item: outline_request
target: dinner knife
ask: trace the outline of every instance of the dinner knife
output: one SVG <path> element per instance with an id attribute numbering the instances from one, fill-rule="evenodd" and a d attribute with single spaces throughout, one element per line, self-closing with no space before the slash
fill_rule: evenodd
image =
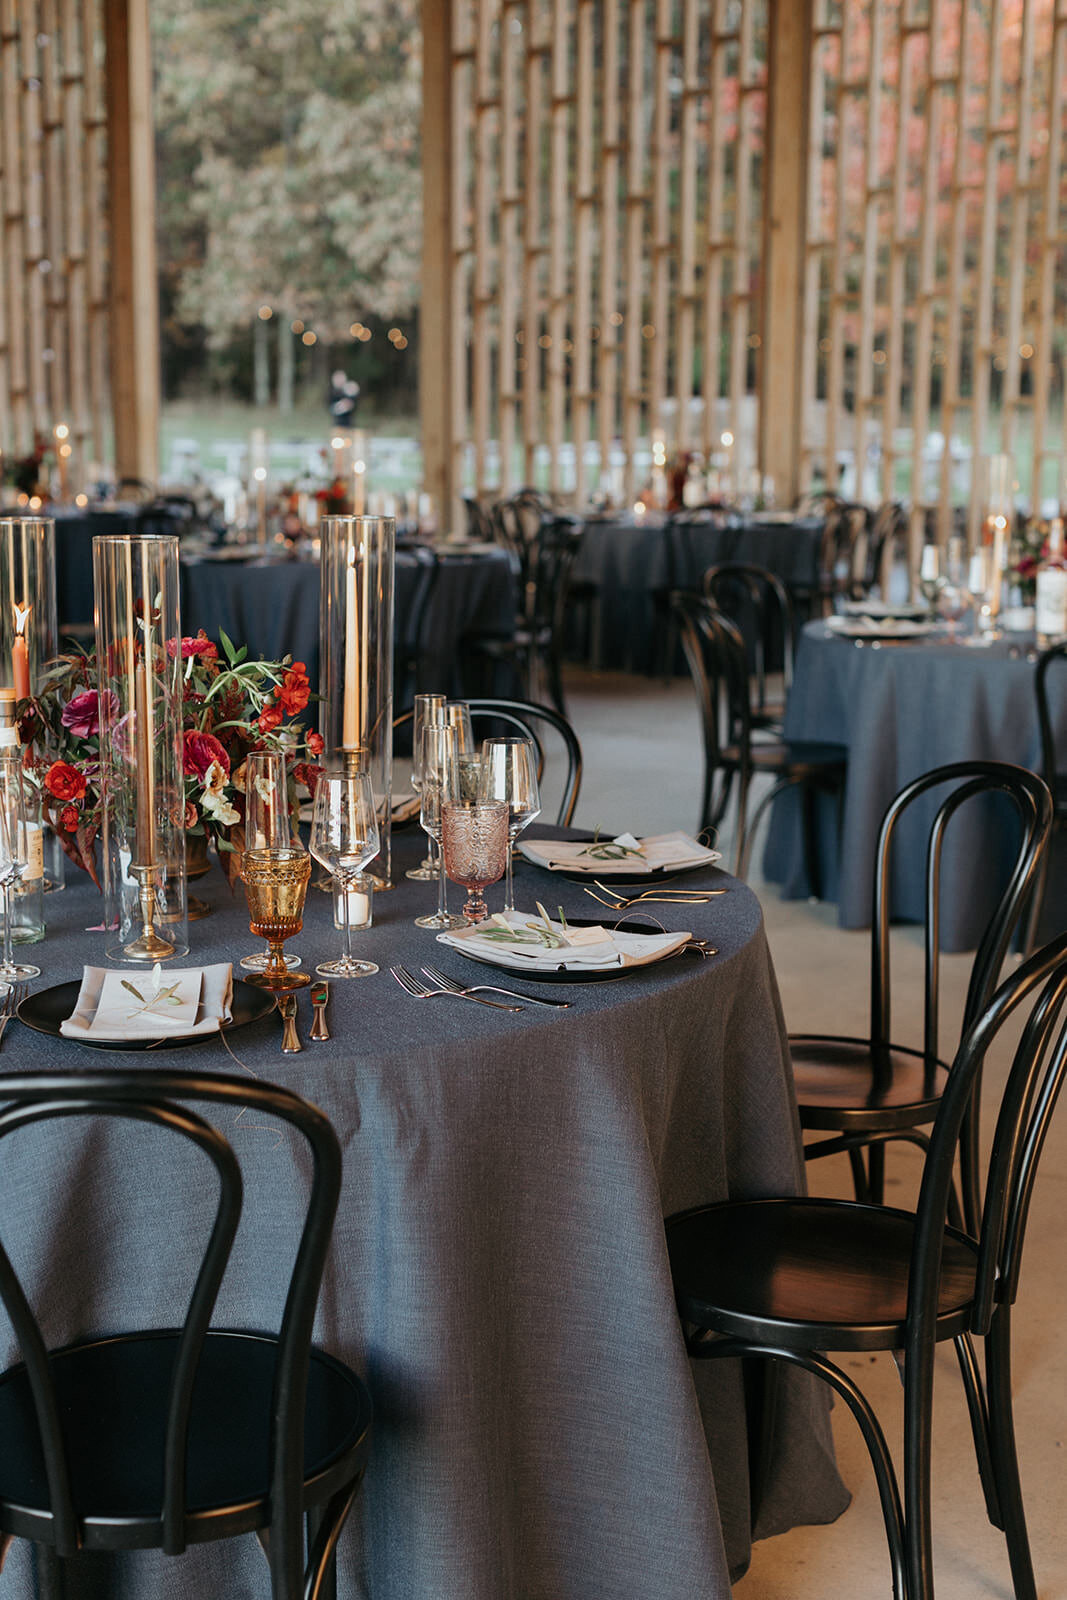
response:
<path id="1" fill-rule="evenodd" d="M 278 1002 L 284 1025 L 283 1032 L 282 1049 L 283 1053 L 296 1053 L 302 1050 L 296 1026 L 297 1010 L 297 995 L 293 992 L 282 994 Z"/>
<path id="2" fill-rule="evenodd" d="M 314 1010 L 314 1019 L 310 1034 L 311 1039 L 317 1041 L 328 1040 L 330 1035 L 326 1020 L 326 1007 L 329 995 L 329 986 L 326 981 L 313 983 L 310 990 L 310 996 Z"/>

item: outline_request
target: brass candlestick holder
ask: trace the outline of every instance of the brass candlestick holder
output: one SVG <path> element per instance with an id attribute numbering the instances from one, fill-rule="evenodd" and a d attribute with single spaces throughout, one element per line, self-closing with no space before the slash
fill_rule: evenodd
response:
<path id="1" fill-rule="evenodd" d="M 155 925 L 157 905 L 156 865 L 137 865 L 129 867 L 130 876 L 138 885 L 142 932 L 138 938 L 123 946 L 123 955 L 131 960 L 155 963 L 169 958 L 175 951 L 175 946 L 163 938 L 157 931 Z"/>

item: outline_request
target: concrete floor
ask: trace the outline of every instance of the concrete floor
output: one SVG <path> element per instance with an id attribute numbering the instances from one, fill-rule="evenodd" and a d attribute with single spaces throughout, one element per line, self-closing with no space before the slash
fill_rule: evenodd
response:
<path id="1" fill-rule="evenodd" d="M 1015 1389 L 1020 1458 L 1040 1600 L 1067 1600 L 1067 1340 L 1067 1278 L 1063 1237 L 1067 1203 L 1067 1110 L 1061 1108 L 1046 1149 L 1029 1225 L 1023 1282 L 1015 1319 Z M 643 833 L 696 825 L 702 770 L 699 721 L 688 681 L 665 683 L 629 676 L 572 672 L 567 681 L 568 710 L 582 743 L 585 771 L 575 825 Z M 803 1528 L 756 1546 L 750 1571 L 736 1587 L 737 1600 L 838 1600 L 892 1594 L 878 1501 L 868 1460 L 850 1415 L 838 1405 L 834 1425 L 840 1468 L 854 1498 L 850 1509 L 830 1528 Z M 935 1410 L 934 1524 L 937 1600 L 1009 1600 L 1012 1590 L 1003 1536 L 986 1521 L 955 1357 L 949 1344 L 940 1351 Z M 789 1029 L 862 1035 L 867 1027 L 869 936 L 837 928 L 835 907 L 782 901 L 776 889 L 760 882 L 757 865 L 750 880 L 762 902 Z M 871 1397 L 894 1450 L 901 1431 L 902 1385 L 889 1355 L 843 1361 Z M 922 955 L 914 929 L 898 934 L 893 969 L 904 999 L 894 1006 L 904 1034 L 909 1018 L 920 1026 Z M 944 958 L 943 1015 L 959 1027 L 970 957 Z M 890 1160 L 890 1201 L 907 1205 L 914 1194 L 919 1159 L 901 1146 Z M 811 1187 L 824 1194 L 850 1195 L 844 1164 L 828 1160 L 815 1169 Z M 985 1075 L 994 1094 L 1008 1051 L 1003 1047 Z M 729 857 L 729 828 L 721 842 Z M 946 1025 L 946 1049 L 954 1044 Z"/>

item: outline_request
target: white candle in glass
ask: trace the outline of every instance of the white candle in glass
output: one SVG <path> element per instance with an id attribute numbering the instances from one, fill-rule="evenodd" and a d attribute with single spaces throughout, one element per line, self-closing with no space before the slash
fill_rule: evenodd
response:
<path id="1" fill-rule="evenodd" d="M 357 602 L 356 553 L 354 546 L 349 546 L 347 556 L 345 602 L 345 646 L 342 747 L 355 748 L 361 743 L 359 726 L 361 701 L 359 684 L 360 670 L 358 637 L 359 619 Z"/>

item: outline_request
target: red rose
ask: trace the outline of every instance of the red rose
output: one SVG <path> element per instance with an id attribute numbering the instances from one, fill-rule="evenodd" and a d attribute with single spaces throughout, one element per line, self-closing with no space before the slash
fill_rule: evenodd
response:
<path id="1" fill-rule="evenodd" d="M 64 801 L 80 801 L 85 795 L 87 786 L 85 776 L 74 767 L 62 761 L 55 761 L 45 775 L 45 785 L 54 798 Z"/>
<path id="2" fill-rule="evenodd" d="M 284 713 L 280 706 L 268 701 L 264 706 L 258 719 L 258 728 L 261 733 L 266 734 L 272 731 L 281 723 Z"/>
<path id="3" fill-rule="evenodd" d="M 75 832 L 79 826 L 80 815 L 76 807 L 72 805 L 68 805 L 63 808 L 59 819 L 61 828 L 67 832 Z"/>
<path id="4" fill-rule="evenodd" d="M 307 706 L 310 694 L 310 682 L 303 662 L 294 662 L 286 674 L 282 684 L 275 692 L 275 698 L 289 716 L 296 715 Z"/>
<path id="5" fill-rule="evenodd" d="M 321 755 L 324 749 L 324 738 L 317 732 L 312 732 L 308 734 L 306 741 L 309 752 L 316 756 Z"/>
<path id="6" fill-rule="evenodd" d="M 220 741 L 211 734 L 193 731 L 184 733 L 183 771 L 185 776 L 196 777 L 203 782 L 212 763 L 217 762 L 228 777 L 230 770 L 230 759 Z"/>

